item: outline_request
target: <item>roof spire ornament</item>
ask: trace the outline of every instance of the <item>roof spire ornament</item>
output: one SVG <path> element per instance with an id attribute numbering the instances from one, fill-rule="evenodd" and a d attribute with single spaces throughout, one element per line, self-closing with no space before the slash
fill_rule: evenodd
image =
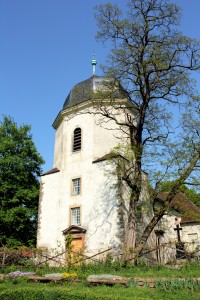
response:
<path id="1" fill-rule="evenodd" d="M 91 64 L 92 62 L 93 76 L 96 75 L 96 70 L 97 60 L 96 62 L 94 51 L 93 52 L 93 56 L 92 60 Z"/>

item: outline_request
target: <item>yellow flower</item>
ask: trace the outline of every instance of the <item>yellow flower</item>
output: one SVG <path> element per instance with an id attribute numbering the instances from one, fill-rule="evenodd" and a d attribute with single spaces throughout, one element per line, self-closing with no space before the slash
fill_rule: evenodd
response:
<path id="1" fill-rule="evenodd" d="M 77 277 L 77 274 L 75 273 L 70 274 L 65 272 L 65 273 L 62 274 L 62 278 L 66 279 L 69 278 Z"/>

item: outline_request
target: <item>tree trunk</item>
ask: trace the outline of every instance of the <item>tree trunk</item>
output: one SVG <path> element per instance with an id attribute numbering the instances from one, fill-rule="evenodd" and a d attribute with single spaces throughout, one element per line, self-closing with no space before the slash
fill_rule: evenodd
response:
<path id="1" fill-rule="evenodd" d="M 141 253 L 151 233 L 155 227 L 169 208 L 169 206 L 171 202 L 174 198 L 180 187 L 188 177 L 191 173 L 194 168 L 200 157 L 200 149 L 198 149 L 191 160 L 190 164 L 185 171 L 175 182 L 173 186 L 164 203 L 164 205 L 160 211 L 155 215 L 153 217 L 149 223 L 144 230 L 141 237 L 139 241 L 136 245 L 133 252 L 132 257 L 128 259 L 131 260 L 136 264 L 137 260 Z"/>
<path id="2" fill-rule="evenodd" d="M 128 217 L 128 221 L 125 236 L 125 249 L 126 255 L 134 248 L 136 239 L 136 203 L 135 194 L 132 190 L 131 193 L 131 197 L 129 205 Z"/>
<path id="3" fill-rule="evenodd" d="M 134 187 L 131 188 L 131 193 L 129 201 L 128 218 L 125 235 L 124 250 L 124 260 L 128 260 L 131 257 L 135 247 L 137 238 L 137 209 L 140 195 L 141 185 L 141 172 L 139 171 L 135 174 L 134 179 L 135 183 Z"/>

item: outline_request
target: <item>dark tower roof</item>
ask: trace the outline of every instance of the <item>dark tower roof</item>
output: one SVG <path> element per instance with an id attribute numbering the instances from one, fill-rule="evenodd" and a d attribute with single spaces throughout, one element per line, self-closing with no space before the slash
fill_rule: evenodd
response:
<path id="1" fill-rule="evenodd" d="M 66 99 L 63 106 L 63 109 L 69 108 L 73 106 L 81 103 L 91 99 L 92 95 L 92 92 L 99 89 L 102 84 L 101 83 L 106 79 L 102 76 L 101 76 L 94 75 L 89 78 L 88 79 L 77 84 L 73 87 Z"/>
<path id="2" fill-rule="evenodd" d="M 109 79 L 103 76 L 98 76 L 94 74 L 94 75 L 89 78 L 88 79 L 77 84 L 73 87 L 66 99 L 63 106 L 63 110 L 71 107 L 84 102 L 91 99 L 92 97 L 92 92 L 103 89 L 105 89 L 105 82 L 110 82 L 114 80 L 110 79 Z M 129 98 L 127 93 L 119 83 L 117 90 L 113 93 L 113 97 L 125 98 Z"/>

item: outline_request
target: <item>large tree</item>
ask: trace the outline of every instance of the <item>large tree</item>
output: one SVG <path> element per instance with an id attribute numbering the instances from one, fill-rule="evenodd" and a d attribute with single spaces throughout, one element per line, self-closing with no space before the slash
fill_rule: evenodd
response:
<path id="1" fill-rule="evenodd" d="M 29 246 L 35 244 L 37 219 L 37 212 L 39 192 L 39 184 L 38 177 L 41 172 L 41 166 L 44 162 L 42 158 L 38 153 L 35 146 L 30 133 L 30 126 L 26 125 L 18 126 L 11 117 L 4 116 L 3 120 L 0 123 L 0 206 L 0 246 L 15 246 L 24 245 Z"/>
<path id="2" fill-rule="evenodd" d="M 121 151 L 120 157 L 123 167 L 122 181 L 130 188 L 130 196 L 125 243 L 126 249 L 134 249 L 135 260 L 140 255 L 152 230 L 163 216 L 181 185 L 185 183 L 197 184 L 198 179 L 195 175 L 200 157 L 200 134 L 199 109 L 200 105 L 199 98 L 194 89 L 194 83 L 191 79 L 191 72 L 200 69 L 200 42 L 185 36 L 177 29 L 180 18 L 180 8 L 169 0 L 129 0 L 126 13 L 117 6 L 110 3 L 96 6 L 96 18 L 99 29 L 96 37 L 104 43 L 108 42 L 111 49 L 104 71 L 109 76 L 121 82 L 134 108 L 136 118 L 121 106 L 114 104 L 113 94 L 109 94 L 115 110 L 120 109 L 125 111 L 125 121 L 117 119 L 110 108 L 103 105 L 98 108 L 98 113 L 105 117 L 116 121 L 127 135 L 129 140 L 128 156 L 125 155 L 125 151 Z M 157 196 L 157 187 L 163 179 L 168 180 L 173 178 L 174 182 L 162 209 L 155 214 L 139 237 L 137 229 L 138 225 L 137 214 L 142 187 L 142 171 L 147 171 L 150 179 L 155 185 L 151 197 L 152 202 Z M 178 120 L 181 108 L 183 110 L 182 119 Z M 175 127 L 179 129 L 175 138 Z M 171 122 L 174 115 L 176 122 Z M 99 98 L 104 96 L 99 94 Z"/>

